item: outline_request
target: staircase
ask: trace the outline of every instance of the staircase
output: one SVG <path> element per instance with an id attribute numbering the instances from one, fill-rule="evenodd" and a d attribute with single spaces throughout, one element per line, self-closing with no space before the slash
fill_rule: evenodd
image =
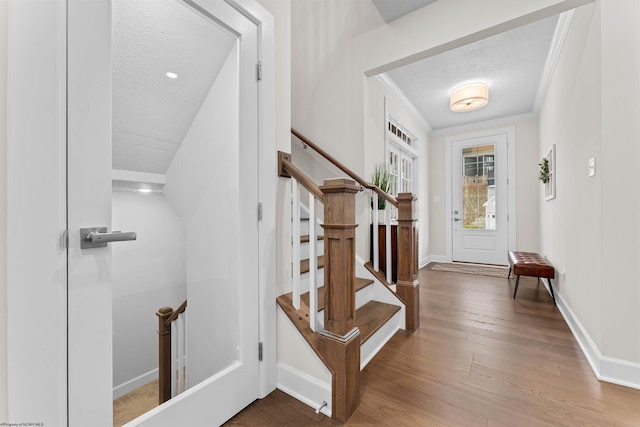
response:
<path id="1" fill-rule="evenodd" d="M 360 372 L 399 329 L 416 329 L 419 324 L 418 294 L 414 197 L 410 194 L 400 194 L 397 200 L 363 180 L 292 128 L 292 133 L 328 161 L 347 174 L 349 178 L 327 179 L 321 188 L 293 164 L 288 153 L 279 153 L 279 176 L 292 180 L 292 291 L 278 296 L 279 388 L 327 415 L 346 422 L 360 402 Z M 355 255 L 355 196 L 364 191 L 367 198 L 384 197 L 392 205 L 398 208 L 397 256 L 398 282 L 390 284 L 391 274 L 386 275 L 378 269 L 381 260 L 364 261 Z M 372 212 L 371 219 L 377 223 L 377 212 Z M 301 195 L 308 198 L 307 204 L 301 203 Z M 391 259 L 384 259 L 385 265 L 391 265 Z M 387 218 L 387 231 L 392 226 Z M 378 242 L 377 233 L 372 240 Z M 321 209 L 324 215 L 316 214 Z"/>

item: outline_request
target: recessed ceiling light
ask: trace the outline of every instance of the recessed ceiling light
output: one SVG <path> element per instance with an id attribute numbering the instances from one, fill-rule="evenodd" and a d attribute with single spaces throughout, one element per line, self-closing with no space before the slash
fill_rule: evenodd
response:
<path id="1" fill-rule="evenodd" d="M 176 79 L 178 76 L 178 75 L 172 72 L 168 72 L 167 71 L 166 76 L 172 79 Z"/>
<path id="2" fill-rule="evenodd" d="M 148 188 L 142 188 L 137 190 L 140 192 L 143 193 L 148 193 L 152 192 L 152 189 Z"/>

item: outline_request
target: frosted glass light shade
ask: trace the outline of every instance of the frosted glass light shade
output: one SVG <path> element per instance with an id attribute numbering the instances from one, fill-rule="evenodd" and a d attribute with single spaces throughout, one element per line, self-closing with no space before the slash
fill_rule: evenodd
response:
<path id="1" fill-rule="evenodd" d="M 470 83 L 454 89 L 450 97 L 450 109 L 455 112 L 466 112 L 478 109 L 488 104 L 488 85 L 485 83 Z"/>

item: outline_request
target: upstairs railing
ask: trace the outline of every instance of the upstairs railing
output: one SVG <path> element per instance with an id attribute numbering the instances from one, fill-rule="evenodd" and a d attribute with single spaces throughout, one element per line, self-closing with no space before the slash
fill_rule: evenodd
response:
<path id="1" fill-rule="evenodd" d="M 175 311 L 170 307 L 163 307 L 158 310 L 156 314 L 159 320 L 158 335 L 159 333 L 159 404 L 163 403 L 187 389 L 186 375 L 186 314 L 187 300 L 185 300 Z"/>

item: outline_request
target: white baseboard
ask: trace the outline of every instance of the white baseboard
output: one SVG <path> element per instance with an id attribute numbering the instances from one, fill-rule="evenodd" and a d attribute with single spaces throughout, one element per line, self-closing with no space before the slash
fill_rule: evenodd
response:
<path id="1" fill-rule="evenodd" d="M 431 261 L 431 256 L 428 256 L 419 260 L 419 268 L 422 268 L 429 264 Z"/>
<path id="2" fill-rule="evenodd" d="M 277 363 L 278 379 L 277 388 L 309 406 L 315 410 L 319 409 L 326 401 L 326 406 L 322 407 L 321 412 L 331 418 L 331 385 L 323 382 L 316 378 L 311 376 L 288 365 Z"/>
<path id="3" fill-rule="evenodd" d="M 566 303 L 561 295 L 556 292 L 555 295 L 558 308 L 577 341 L 589 363 L 595 375 L 599 380 L 616 384 L 636 389 L 640 389 L 640 363 L 631 362 L 620 359 L 603 356 L 587 332 L 583 327 L 571 309 Z"/>
<path id="4" fill-rule="evenodd" d="M 113 388 L 113 400 L 114 400 L 158 378 L 158 368 L 150 371 L 137 377 L 123 383 Z"/>
<path id="5" fill-rule="evenodd" d="M 451 260 L 446 257 L 448 256 L 444 255 L 430 255 L 428 258 L 429 262 L 437 262 L 444 263 L 451 262 Z"/>

